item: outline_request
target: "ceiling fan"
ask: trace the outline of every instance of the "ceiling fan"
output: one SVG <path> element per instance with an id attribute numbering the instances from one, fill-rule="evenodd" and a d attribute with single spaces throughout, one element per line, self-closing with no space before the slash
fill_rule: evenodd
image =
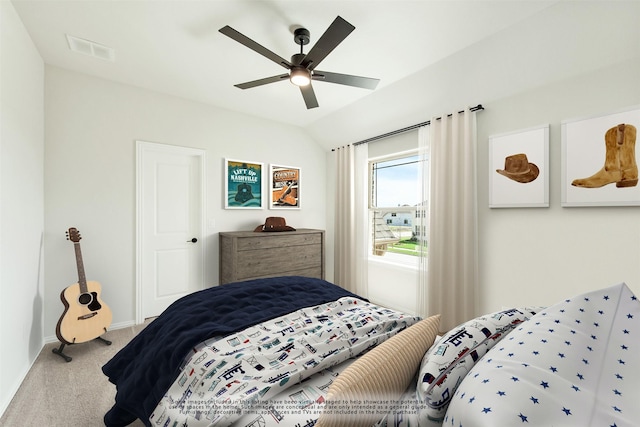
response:
<path id="1" fill-rule="evenodd" d="M 290 72 L 278 75 L 244 83 L 233 85 L 241 89 L 251 88 L 288 79 L 299 87 L 307 108 L 309 109 L 318 107 L 317 99 L 311 83 L 312 80 L 320 81 L 351 86 L 368 89 L 376 89 L 379 79 L 315 70 L 323 59 L 334 49 L 356 28 L 342 18 L 338 16 L 307 54 L 303 54 L 303 46 L 310 42 L 310 32 L 304 28 L 299 28 L 294 31 L 294 40 L 300 47 L 300 53 L 292 55 L 290 62 L 247 37 L 229 26 L 221 27 L 220 32 L 276 63 Z"/>

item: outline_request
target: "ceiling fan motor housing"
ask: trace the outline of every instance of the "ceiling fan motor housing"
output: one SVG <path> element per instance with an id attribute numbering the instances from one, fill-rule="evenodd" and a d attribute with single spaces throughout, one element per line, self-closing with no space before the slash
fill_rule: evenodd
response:
<path id="1" fill-rule="evenodd" d="M 291 63 L 295 66 L 296 66 L 300 65 L 306 56 L 306 55 L 302 53 L 298 53 L 291 56 Z"/>
<path id="2" fill-rule="evenodd" d="M 294 40 L 296 44 L 303 46 L 303 45 L 307 45 L 310 41 L 310 31 L 304 28 L 299 28 L 294 31 Z"/>

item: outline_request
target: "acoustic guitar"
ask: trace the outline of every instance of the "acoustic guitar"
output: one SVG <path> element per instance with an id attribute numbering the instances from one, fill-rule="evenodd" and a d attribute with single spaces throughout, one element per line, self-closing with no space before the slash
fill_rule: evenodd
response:
<path id="1" fill-rule="evenodd" d="M 75 253 L 78 275 L 78 282 L 67 287 L 61 292 L 60 297 L 65 307 L 64 311 L 59 320 L 56 329 L 56 335 L 62 343 L 71 344 L 86 342 L 95 339 L 106 332 L 112 321 L 112 313 L 108 307 L 100 298 L 101 286 L 97 281 L 87 281 L 85 274 L 80 245 L 81 236 L 78 230 L 72 227 L 67 232 L 67 239 L 74 243 Z"/>

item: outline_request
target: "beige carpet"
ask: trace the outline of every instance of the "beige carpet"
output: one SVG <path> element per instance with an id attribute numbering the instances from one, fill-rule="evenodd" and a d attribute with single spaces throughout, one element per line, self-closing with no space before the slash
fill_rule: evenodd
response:
<path id="1" fill-rule="evenodd" d="M 29 373 L 0 420 L 0 426 L 13 427 L 23 426 L 80 427 L 104 426 L 103 415 L 114 405 L 115 387 L 101 371 L 101 367 L 133 338 L 146 325 L 140 325 L 106 332 L 104 337 L 112 341 L 112 345 L 108 346 L 98 340 L 64 347 L 64 353 L 73 358 L 68 364 L 61 356 L 52 353 L 52 349 L 58 347 L 59 343 L 45 345 Z M 138 420 L 130 426 L 140 427 L 145 425 Z"/>

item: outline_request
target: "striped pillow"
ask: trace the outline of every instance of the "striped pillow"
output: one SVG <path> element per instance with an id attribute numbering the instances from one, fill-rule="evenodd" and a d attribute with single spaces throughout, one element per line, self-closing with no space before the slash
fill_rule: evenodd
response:
<path id="1" fill-rule="evenodd" d="M 425 353 L 433 343 L 438 331 L 440 316 L 436 315 L 419 322 L 394 336 L 359 358 L 340 374 L 329 389 L 324 410 L 314 427 L 370 426 L 384 416 L 411 383 Z"/>

